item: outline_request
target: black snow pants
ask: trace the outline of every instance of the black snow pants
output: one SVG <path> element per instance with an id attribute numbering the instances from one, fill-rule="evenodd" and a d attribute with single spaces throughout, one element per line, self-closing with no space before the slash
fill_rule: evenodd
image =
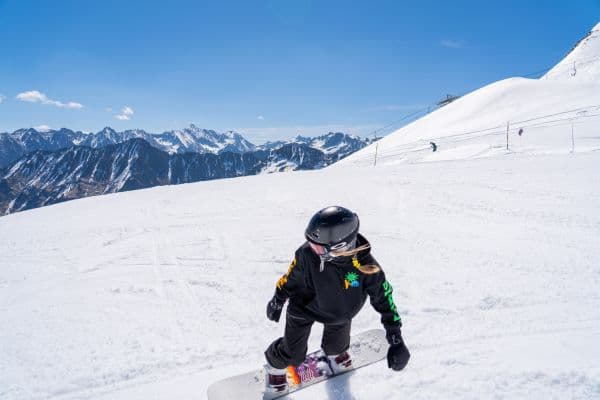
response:
<path id="1" fill-rule="evenodd" d="M 286 323 L 284 336 L 276 340 L 269 346 L 265 352 L 265 356 L 269 364 L 276 368 L 282 369 L 291 365 L 296 366 L 303 362 L 307 353 L 307 344 L 312 326 L 315 321 L 305 316 L 298 316 L 290 313 L 288 308 L 286 315 Z M 326 355 L 336 355 L 344 352 L 349 348 L 351 321 L 345 323 L 337 324 L 324 324 L 324 328 L 321 346 Z"/>

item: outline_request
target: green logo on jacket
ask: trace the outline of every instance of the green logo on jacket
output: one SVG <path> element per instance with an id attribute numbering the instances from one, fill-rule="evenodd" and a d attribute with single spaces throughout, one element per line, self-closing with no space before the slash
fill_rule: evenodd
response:
<path id="1" fill-rule="evenodd" d="M 394 317 L 394 321 L 401 321 L 401 319 L 398 313 L 397 308 L 394 302 L 392 294 L 393 290 L 393 289 L 390 283 L 386 280 L 383 284 L 384 296 L 385 296 L 387 300 L 391 310 L 393 313 Z"/>
<path id="2" fill-rule="evenodd" d="M 344 285 L 346 290 L 350 287 L 359 287 L 360 285 L 359 277 L 357 273 L 353 272 L 348 272 L 345 277 Z"/>

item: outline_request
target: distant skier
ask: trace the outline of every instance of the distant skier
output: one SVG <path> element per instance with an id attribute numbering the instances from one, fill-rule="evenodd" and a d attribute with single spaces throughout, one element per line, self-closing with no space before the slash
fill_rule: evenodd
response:
<path id="1" fill-rule="evenodd" d="M 436 152 L 437 151 L 437 147 L 436 143 L 431 141 L 430 144 L 431 147 L 433 152 Z"/>
<path id="2" fill-rule="evenodd" d="M 286 274 L 279 279 L 274 296 L 267 305 L 267 317 L 271 320 L 278 322 L 286 300 L 290 300 L 287 310 L 284 336 L 274 341 L 265 352 L 267 363 L 266 392 L 285 393 L 288 389 L 285 369 L 290 365 L 296 366 L 303 362 L 307 352 L 307 343 L 312 325 L 316 321 L 324 324 L 321 347 L 328 358 L 332 369 L 337 372 L 353 367 L 349 352 L 351 321 L 363 306 L 368 296 L 372 305 L 381 315 L 381 321 L 386 331 L 386 337 L 390 345 L 387 356 L 388 367 L 397 371 L 401 370 L 407 365 L 410 355 L 401 335 L 401 320 L 392 297 L 392 287 L 386 279 L 384 273 L 370 252 L 370 244 L 359 232 L 359 220 L 356 214 L 343 207 L 333 206 L 321 210 L 312 217 L 305 232 L 306 242 L 296 250 L 294 258 Z"/>

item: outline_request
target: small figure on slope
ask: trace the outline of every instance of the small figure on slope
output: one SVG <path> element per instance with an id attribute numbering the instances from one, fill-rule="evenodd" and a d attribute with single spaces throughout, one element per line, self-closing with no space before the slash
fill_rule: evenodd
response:
<path id="1" fill-rule="evenodd" d="M 381 314 L 381 321 L 386 331 L 386 337 L 390 345 L 387 356 L 389 368 L 398 371 L 406 366 L 410 357 L 401 335 L 401 320 L 392 297 L 392 287 L 386 279 L 383 271 L 370 252 L 370 245 L 366 238 L 359 233 L 359 220 L 356 214 L 344 207 L 332 206 L 321 210 L 312 217 L 305 232 L 306 242 L 296 250 L 294 258 L 286 274 L 279 279 L 274 296 L 267 305 L 267 317 L 271 320 L 278 322 L 285 303 L 289 298 L 284 336 L 274 341 L 265 352 L 267 363 L 266 392 L 287 393 L 286 367 L 299 365 L 304 361 L 307 351 L 307 344 L 313 322 L 324 323 L 324 328 L 321 347 L 328 358 L 332 370 L 336 373 L 352 367 L 352 360 L 348 351 L 350 340 L 351 320 L 362 308 L 368 296 L 374 309 Z"/>

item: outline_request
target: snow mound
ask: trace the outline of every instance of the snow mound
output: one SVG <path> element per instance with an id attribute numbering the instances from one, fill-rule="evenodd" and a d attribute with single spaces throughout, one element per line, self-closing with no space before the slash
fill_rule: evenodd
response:
<path id="1" fill-rule="evenodd" d="M 401 128 L 375 143 L 337 163 L 330 168 L 340 168 L 352 164 L 364 165 L 386 163 L 433 161 L 454 158 L 458 153 L 475 157 L 496 156 L 509 153 L 549 154 L 600 150 L 600 136 L 597 131 L 600 121 L 600 23 L 559 63 L 541 79 L 510 78 L 495 82 L 472 92 L 445 106 Z M 473 146 L 482 148 L 476 155 L 472 153 Z M 431 154 L 433 147 L 431 141 L 437 145 L 436 155 Z M 574 62 L 578 73 L 568 70 L 567 65 L 571 70 Z M 459 150 L 463 146 L 470 146 L 466 149 Z M 449 151 L 453 154 L 443 154 Z"/>
<path id="2" fill-rule="evenodd" d="M 589 81 L 596 82 L 600 81 L 600 22 L 582 39 L 580 40 L 564 59 L 542 77 L 542 79 L 563 80 Z"/>

